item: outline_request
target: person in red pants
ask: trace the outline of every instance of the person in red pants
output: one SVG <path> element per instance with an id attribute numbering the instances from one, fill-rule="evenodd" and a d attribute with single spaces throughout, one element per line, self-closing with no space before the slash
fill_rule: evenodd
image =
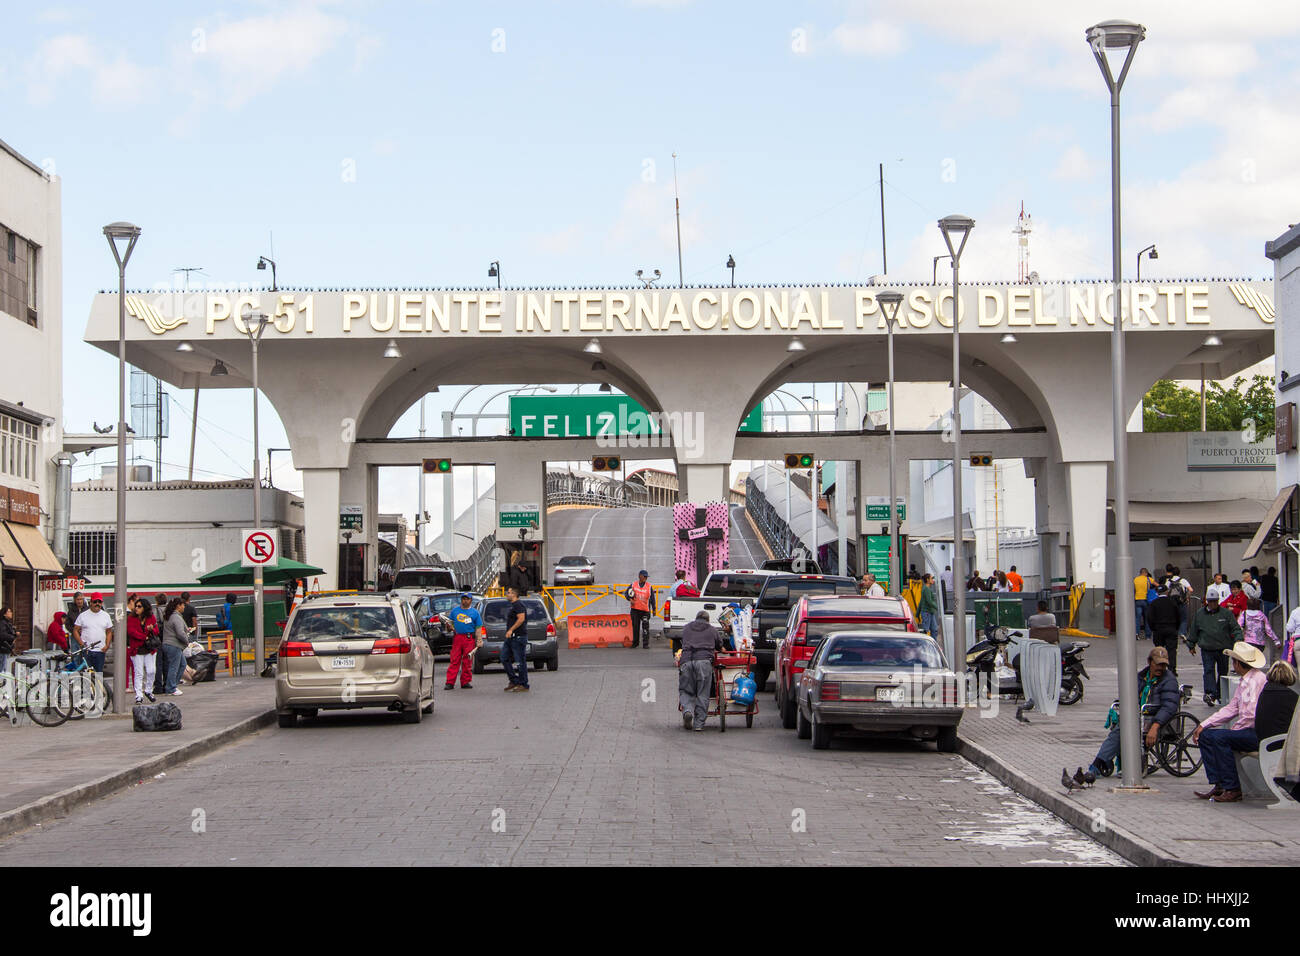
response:
<path id="1" fill-rule="evenodd" d="M 471 606 L 472 596 L 468 591 L 460 596 L 460 606 L 450 614 L 454 631 L 453 640 L 444 689 L 449 690 L 454 689 L 458 668 L 462 689 L 472 689 L 472 660 L 474 652 L 481 643 L 481 636 L 485 630 L 479 611 Z"/>

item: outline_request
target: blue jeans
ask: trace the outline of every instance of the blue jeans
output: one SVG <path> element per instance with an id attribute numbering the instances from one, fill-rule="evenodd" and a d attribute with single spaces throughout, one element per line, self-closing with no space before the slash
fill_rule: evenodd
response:
<path id="1" fill-rule="evenodd" d="M 1183 637 L 1187 637 L 1189 618 L 1189 606 L 1186 602 L 1178 606 L 1179 618 L 1179 635 Z"/>
<path id="2" fill-rule="evenodd" d="M 1207 780 L 1225 790 L 1241 790 L 1233 752 L 1250 752 L 1258 749 L 1258 737 L 1253 729 L 1233 730 L 1217 727 L 1202 731 L 1199 738 L 1200 753 L 1203 759 Z"/>
<path id="3" fill-rule="evenodd" d="M 87 651 L 85 657 L 87 662 L 94 671 L 102 674 L 104 670 L 106 651 Z"/>
<path id="4" fill-rule="evenodd" d="M 1229 672 L 1228 659 L 1222 651 L 1202 648 L 1198 650 L 1202 658 L 1203 670 L 1203 681 L 1204 693 L 1218 699 L 1220 695 L 1220 678 Z"/>
<path id="5" fill-rule="evenodd" d="M 501 660 L 507 676 L 510 682 L 525 687 L 529 686 L 528 676 L 527 655 L 528 640 L 526 636 L 510 637 L 503 642 L 501 653 Z"/>
<path id="6" fill-rule="evenodd" d="M 176 690 L 184 672 L 185 661 L 183 649 L 165 644 L 159 649 L 159 654 L 162 659 L 162 673 L 164 688 L 164 693 L 171 694 Z"/>
<path id="7" fill-rule="evenodd" d="M 1135 633 L 1138 638 L 1146 637 L 1151 639 L 1152 633 L 1149 624 L 1146 619 L 1147 602 L 1144 600 L 1140 601 L 1135 601 Z"/>
<path id="8" fill-rule="evenodd" d="M 937 640 L 938 638 L 938 631 L 936 617 L 934 613 L 930 611 L 920 611 L 921 625 L 921 630 Z"/>

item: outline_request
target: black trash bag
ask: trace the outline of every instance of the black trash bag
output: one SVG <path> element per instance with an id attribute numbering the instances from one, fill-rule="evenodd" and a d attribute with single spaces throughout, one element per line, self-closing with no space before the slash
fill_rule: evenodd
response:
<path id="1" fill-rule="evenodd" d="M 137 705 L 133 707 L 133 731 L 178 731 L 182 729 L 182 715 L 179 707 L 169 702 L 147 705 Z"/>
<path id="2" fill-rule="evenodd" d="M 194 653 L 186 663 L 195 671 L 193 682 L 196 683 L 214 681 L 216 668 L 219 658 L 218 653 L 207 651 Z"/>

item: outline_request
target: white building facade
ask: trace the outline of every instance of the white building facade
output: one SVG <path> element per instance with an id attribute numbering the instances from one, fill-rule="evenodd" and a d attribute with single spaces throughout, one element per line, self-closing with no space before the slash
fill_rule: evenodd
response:
<path id="1" fill-rule="evenodd" d="M 6 356 L 0 378 L 0 559 L 3 606 L 13 607 L 19 636 L 17 651 L 31 647 L 34 633 L 42 632 L 59 605 L 59 585 L 62 568 L 48 544 L 53 534 L 54 491 L 56 472 L 54 461 L 62 446 L 62 338 L 61 192 L 59 180 L 0 140 L 0 355 Z"/>

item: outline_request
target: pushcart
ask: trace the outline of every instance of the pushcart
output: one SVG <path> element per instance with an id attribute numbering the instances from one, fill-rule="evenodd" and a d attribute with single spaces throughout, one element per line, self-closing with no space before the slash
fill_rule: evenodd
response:
<path id="1" fill-rule="evenodd" d="M 714 689 L 709 705 L 708 716 L 718 716 L 720 733 L 726 730 L 726 716 L 744 716 L 746 728 L 752 727 L 755 714 L 759 711 L 757 700 L 746 705 L 731 702 L 729 698 L 735 682 L 740 676 L 752 672 L 756 664 L 756 658 L 752 653 L 722 651 L 714 655 Z"/>

